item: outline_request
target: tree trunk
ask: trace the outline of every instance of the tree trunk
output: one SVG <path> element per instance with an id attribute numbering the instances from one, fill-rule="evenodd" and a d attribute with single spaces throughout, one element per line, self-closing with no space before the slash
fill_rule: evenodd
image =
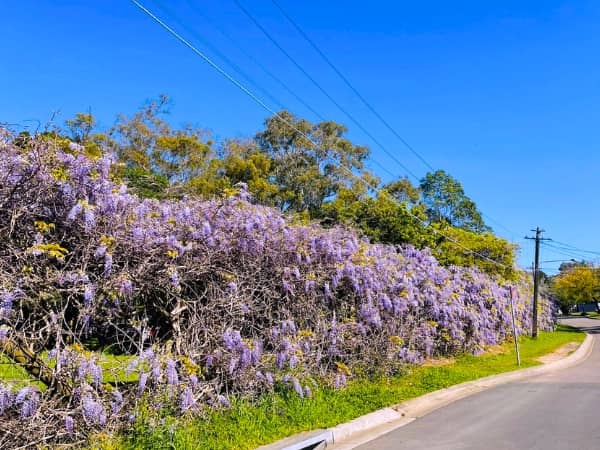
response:
<path id="1" fill-rule="evenodd" d="M 36 355 L 26 344 L 25 340 L 21 338 L 12 336 L 0 340 L 0 351 L 25 370 L 29 375 L 45 384 L 52 391 L 64 396 L 70 396 L 72 392 L 72 387 L 66 380 L 62 380 L 55 376 L 51 368 L 46 365 L 43 360 Z"/>

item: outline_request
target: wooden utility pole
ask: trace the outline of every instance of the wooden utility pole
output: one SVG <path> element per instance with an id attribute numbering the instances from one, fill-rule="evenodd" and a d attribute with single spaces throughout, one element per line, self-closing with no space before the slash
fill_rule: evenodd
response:
<path id="1" fill-rule="evenodd" d="M 540 242 L 544 240 L 550 240 L 552 239 L 542 238 L 541 234 L 545 231 L 536 226 L 536 230 L 530 230 L 536 232 L 535 237 L 524 237 L 527 239 L 535 240 L 535 249 L 534 272 L 533 276 L 534 280 L 533 295 L 532 327 L 532 333 L 531 331 L 532 338 L 536 338 L 538 334 L 538 306 L 539 284 L 539 280 L 540 276 L 539 271 L 539 254 Z"/>

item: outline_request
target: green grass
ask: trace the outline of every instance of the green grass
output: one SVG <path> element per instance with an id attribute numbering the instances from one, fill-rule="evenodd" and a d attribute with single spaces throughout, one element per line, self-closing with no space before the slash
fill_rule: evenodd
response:
<path id="1" fill-rule="evenodd" d="M 107 383 L 130 382 L 134 382 L 138 380 L 139 376 L 136 371 L 129 374 L 126 373 L 127 366 L 133 357 L 128 355 L 115 355 L 108 353 L 96 353 L 98 363 L 103 370 L 103 382 Z M 27 385 L 37 385 L 41 390 L 45 389 L 45 385 L 32 379 L 24 369 L 17 365 L 11 362 L 12 361 L 0 352 L 0 382 L 8 382 L 12 383 L 17 387 L 21 387 Z M 46 356 L 47 352 L 42 352 L 41 357 L 50 367 L 54 367 L 54 361 L 46 361 Z"/>
<path id="2" fill-rule="evenodd" d="M 577 317 L 584 317 L 594 319 L 599 319 L 600 317 L 600 313 L 599 313 L 595 311 L 591 311 L 584 314 L 580 313 L 574 313 L 570 314 L 570 316 Z"/>
<path id="3" fill-rule="evenodd" d="M 139 374 L 135 371 L 129 374 L 126 373 L 127 367 L 133 358 L 133 356 L 127 355 L 115 355 L 107 353 L 102 353 L 98 355 L 98 362 L 103 371 L 103 381 L 108 383 L 127 382 L 136 382 L 139 378 Z"/>
<path id="4" fill-rule="evenodd" d="M 26 371 L 21 367 L 16 365 L 8 358 L 4 354 L 0 353 L 0 382 L 11 383 L 18 389 L 27 385 L 35 385 L 44 390 L 45 386 L 42 382 L 37 382 L 30 378 Z"/>
<path id="5" fill-rule="evenodd" d="M 356 380 L 350 383 L 346 389 L 337 391 L 328 389 L 316 390 L 312 399 L 300 399 L 295 393 L 283 392 L 265 396 L 253 403 L 241 400 L 234 402 L 230 410 L 210 413 L 204 418 L 178 422 L 168 419 L 166 425 L 152 430 L 139 426 L 131 435 L 118 438 L 105 437 L 96 441 L 93 447 L 105 450 L 119 449 L 167 448 L 184 450 L 209 449 L 250 449 L 302 431 L 331 427 L 386 406 L 390 406 L 441 388 L 487 376 L 517 369 L 513 344 L 507 343 L 482 356 L 462 356 L 447 365 L 413 367 L 404 375 L 386 379 Z M 556 332 L 541 332 L 536 341 L 524 336 L 520 341 L 522 368 L 541 364 L 535 359 L 551 352 L 567 343 L 584 341 L 585 335 L 573 328 L 560 325 Z"/>

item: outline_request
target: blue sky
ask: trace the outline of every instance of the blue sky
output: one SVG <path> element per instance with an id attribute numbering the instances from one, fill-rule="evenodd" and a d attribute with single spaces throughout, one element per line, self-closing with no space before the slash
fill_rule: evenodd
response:
<path id="1" fill-rule="evenodd" d="M 591 1 L 382 1 L 278 1 L 398 132 L 436 168 L 442 168 L 457 177 L 485 214 L 511 231 L 489 222 L 502 235 L 522 245 L 520 264 L 531 265 L 532 243 L 521 238 L 538 224 L 547 230 L 547 236 L 583 249 L 600 250 L 598 194 L 600 75 L 600 33 L 600 3 Z M 131 113 L 147 99 L 164 92 L 173 98 L 172 123 L 188 122 L 211 130 L 216 137 L 249 136 L 260 129 L 267 113 L 127 1 L 23 0 L 2 5 L 0 84 L 0 121 L 24 126 L 47 122 L 55 111 L 57 122 L 90 108 L 103 126 L 111 125 L 117 112 Z M 373 159 L 393 173 L 405 173 L 322 95 L 261 33 L 230 0 L 148 1 L 143 2 L 219 63 L 223 62 L 213 49 L 233 60 L 253 81 L 298 115 L 315 120 L 314 115 L 249 60 L 239 47 L 283 80 L 320 114 L 348 125 L 353 141 L 371 146 Z M 428 169 L 380 124 L 280 14 L 270 0 L 240 0 L 333 97 L 347 109 L 410 170 L 421 177 Z M 548 249 L 542 252 L 542 260 L 571 258 Z M 386 180 L 390 176 L 373 164 L 373 170 Z M 545 263 L 543 267 L 554 268 L 561 263 Z M 222 28 L 236 45 L 218 31 Z"/>

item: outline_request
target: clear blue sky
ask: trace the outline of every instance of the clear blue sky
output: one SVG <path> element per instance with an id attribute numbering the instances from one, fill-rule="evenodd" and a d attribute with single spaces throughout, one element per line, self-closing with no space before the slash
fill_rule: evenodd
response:
<path id="1" fill-rule="evenodd" d="M 600 251 L 598 193 L 600 94 L 600 3 L 592 1 L 382 1 L 278 1 L 401 135 L 435 167 L 443 168 L 457 178 L 483 211 L 516 234 L 512 234 L 491 222 L 499 234 L 515 240 L 522 246 L 521 265 L 532 264 L 532 244 L 521 239 L 533 226 L 542 225 L 548 236 L 578 247 Z M 44 123 L 58 110 L 58 122 L 90 108 L 103 126 L 111 125 L 117 112 L 131 113 L 147 99 L 166 92 L 173 100 L 172 123 L 190 122 L 211 130 L 216 137 L 247 136 L 257 131 L 268 114 L 126 0 L 24 0 L 1 3 L 0 121 L 29 126 L 33 118 Z M 293 112 L 313 120 L 315 116 L 268 77 L 212 25 L 216 24 L 326 117 L 348 124 L 352 140 L 371 146 L 373 158 L 398 175 L 405 174 L 291 65 L 231 1 L 147 1 L 143 2 L 218 61 L 207 42 L 229 57 L 254 80 Z M 297 60 L 405 164 L 420 177 L 427 169 L 380 124 L 292 28 L 269 0 L 245 0 L 241 1 Z M 542 260 L 571 257 L 545 251 Z M 384 180 L 390 177 L 372 166 Z M 544 267 L 557 267 L 559 263 L 546 263 Z"/>

